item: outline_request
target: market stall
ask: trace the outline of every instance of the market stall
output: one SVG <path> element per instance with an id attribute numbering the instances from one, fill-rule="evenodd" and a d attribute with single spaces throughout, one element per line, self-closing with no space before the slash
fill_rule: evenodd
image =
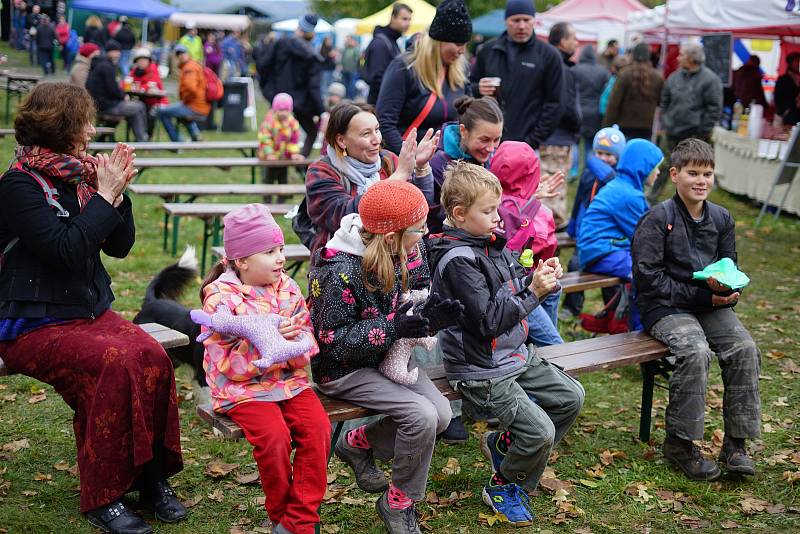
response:
<path id="1" fill-rule="evenodd" d="M 408 5 L 413 10 L 411 24 L 407 34 L 411 35 L 418 32 L 422 32 L 426 31 L 436 12 L 436 8 L 430 4 L 422 0 L 404 0 L 404 3 Z M 394 5 L 391 4 L 377 12 L 362 19 L 356 27 L 356 32 L 360 35 L 372 34 L 375 26 L 382 25 L 388 25 L 391 17 L 391 12 Z"/>
<path id="2" fill-rule="evenodd" d="M 647 7 L 637 0 L 567 0 L 554 7 L 537 15 L 535 19 L 537 36 L 547 36 L 552 25 L 558 22 L 568 22 L 575 27 L 578 39 L 581 43 L 601 44 L 612 38 L 622 40 L 626 30 L 626 23 L 630 13 L 648 11 Z"/>

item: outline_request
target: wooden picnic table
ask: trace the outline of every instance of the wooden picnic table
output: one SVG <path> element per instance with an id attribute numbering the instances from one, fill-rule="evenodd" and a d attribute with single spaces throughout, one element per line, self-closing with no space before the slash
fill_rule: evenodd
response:
<path id="1" fill-rule="evenodd" d="M 37 83 L 42 80 L 42 75 L 24 73 L 7 70 L 0 70 L 0 76 L 7 78 L 6 90 L 5 120 L 8 124 L 10 115 L 10 103 L 12 95 L 16 95 L 19 99 L 23 93 L 30 92 Z"/>
<path id="2" fill-rule="evenodd" d="M 132 88 L 125 91 L 127 95 L 137 98 L 143 99 L 144 98 L 161 98 L 166 97 L 168 93 L 164 90 L 158 89 L 151 89 L 145 90 Z"/>
<path id="3" fill-rule="evenodd" d="M 96 133 L 98 136 L 113 134 L 115 130 L 114 128 L 104 127 L 95 127 Z M 0 138 L 8 136 L 15 136 L 15 128 L 0 128 Z M 102 143 L 109 145 L 109 149 L 113 149 L 116 145 L 116 143 Z"/>
<path id="4" fill-rule="evenodd" d="M 166 151 L 183 150 L 187 151 L 194 150 L 240 150 L 244 156 L 255 157 L 255 152 L 259 146 L 259 142 L 254 140 L 239 140 L 237 141 L 203 141 L 193 142 L 189 141 L 173 142 L 138 142 L 130 143 L 139 151 Z M 114 148 L 117 143 L 99 142 L 95 142 L 89 144 L 89 149 L 95 151 L 109 150 Z"/>
<path id="5" fill-rule="evenodd" d="M 182 195 L 187 198 L 183 202 L 194 202 L 199 196 L 222 195 L 300 195 L 305 194 L 305 184 L 300 184 L 130 184 L 127 189 L 139 195 L 155 195 L 160 197 L 167 203 L 180 203 Z M 163 250 L 167 251 L 170 213 L 165 212 L 164 217 L 163 244 Z M 176 244 L 173 244 L 173 255 L 177 252 Z"/>
<path id="6" fill-rule="evenodd" d="M 173 254 L 176 256 L 180 217 L 195 217 L 201 219 L 204 225 L 201 258 L 201 275 L 205 274 L 206 263 L 209 239 L 213 237 L 213 245 L 219 245 L 219 237 L 221 227 L 220 220 L 226 214 L 245 205 L 240 203 L 205 203 L 201 204 L 183 203 L 164 203 L 163 208 L 167 214 L 173 218 Z M 297 206 L 286 204 L 268 204 L 267 207 L 272 215 L 276 216 L 286 214 L 295 209 Z"/>
<path id="7" fill-rule="evenodd" d="M 255 167 L 273 168 L 290 167 L 301 167 L 309 165 L 312 161 L 307 159 L 297 160 L 260 160 L 255 157 L 226 157 L 222 158 L 204 157 L 190 158 L 137 158 L 136 163 L 140 176 L 146 170 L 150 168 L 219 168 L 227 170 L 234 167 L 249 167 L 251 171 L 251 183 L 256 184 Z"/>

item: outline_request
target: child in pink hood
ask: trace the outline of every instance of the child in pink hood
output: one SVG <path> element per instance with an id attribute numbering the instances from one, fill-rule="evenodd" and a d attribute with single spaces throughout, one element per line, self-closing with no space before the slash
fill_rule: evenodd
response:
<path id="1" fill-rule="evenodd" d="M 512 251 L 520 253 L 529 248 L 533 253 L 535 266 L 539 259 L 554 263 L 559 261 L 554 255 L 557 248 L 556 228 L 552 212 L 535 197 L 541 180 L 539 159 L 535 152 L 526 142 L 505 141 L 497 149 L 491 161 L 490 170 L 500 181 L 503 192 L 498 210 L 507 247 Z M 561 293 L 560 289 L 544 299 L 539 307 L 534 309 L 528 319 L 530 329 L 528 338 L 539 347 L 564 343 L 557 330 L 558 305 Z"/>

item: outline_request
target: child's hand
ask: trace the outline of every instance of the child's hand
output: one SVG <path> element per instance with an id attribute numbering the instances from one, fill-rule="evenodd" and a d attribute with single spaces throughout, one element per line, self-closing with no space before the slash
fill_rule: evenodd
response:
<path id="1" fill-rule="evenodd" d="M 416 168 L 422 168 L 428 163 L 435 153 L 439 145 L 440 131 L 434 132 L 433 128 L 429 128 L 422 140 L 418 145 L 415 157 Z"/>
<path id="2" fill-rule="evenodd" d="M 723 284 L 718 281 L 713 277 L 709 277 L 706 282 L 713 292 L 718 293 L 723 293 L 731 290 L 731 288 Z"/>
<path id="3" fill-rule="evenodd" d="M 294 317 L 290 318 L 290 319 L 282 321 L 279 327 L 279 332 L 284 338 L 288 340 L 292 340 L 301 334 L 301 328 L 299 324 L 297 324 Z"/>
<path id="4" fill-rule="evenodd" d="M 712 296 L 712 305 L 715 307 L 725 306 L 736 303 L 740 295 L 739 291 L 731 294 L 732 295 L 725 296 L 714 294 Z"/>
<path id="5" fill-rule="evenodd" d="M 298 153 L 299 154 L 292 154 L 291 157 L 292 160 L 297 161 L 304 160 L 305 158 L 303 155 Z"/>
<path id="6" fill-rule="evenodd" d="M 413 171 L 416 165 L 416 154 L 417 150 L 416 129 L 412 129 L 407 137 L 403 142 L 400 153 L 398 157 L 398 164 L 396 170 L 389 178 L 397 180 L 408 181 L 411 177 Z"/>
<path id="7" fill-rule="evenodd" d="M 556 289 L 558 284 L 554 269 L 550 266 L 545 264 L 541 259 L 539 262 L 533 276 L 529 289 L 540 299 L 541 299 L 551 293 Z"/>
<path id="8" fill-rule="evenodd" d="M 557 171 L 555 174 L 542 177 L 542 178 L 534 196 L 538 199 L 554 198 L 558 195 L 557 190 L 565 181 L 565 175 L 563 171 Z"/>
<path id="9" fill-rule="evenodd" d="M 545 265 L 550 266 L 554 271 L 556 279 L 561 279 L 564 273 L 558 257 L 552 257 L 545 261 Z"/>

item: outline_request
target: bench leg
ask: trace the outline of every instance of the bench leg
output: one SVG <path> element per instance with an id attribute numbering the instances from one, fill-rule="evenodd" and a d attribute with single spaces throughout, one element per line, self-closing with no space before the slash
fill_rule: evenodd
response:
<path id="1" fill-rule="evenodd" d="M 657 373 L 655 362 L 646 362 L 641 365 L 643 383 L 641 404 L 639 437 L 642 443 L 648 443 L 650 438 L 652 411 L 652 406 L 655 377 Z"/>
<path id="2" fill-rule="evenodd" d="M 174 258 L 177 254 L 178 239 L 179 231 L 179 227 L 180 217 L 174 215 L 172 225 L 172 255 Z"/>
<path id="3" fill-rule="evenodd" d="M 212 234 L 212 230 L 210 228 L 209 219 L 203 219 L 204 228 L 203 231 L 203 238 L 201 262 L 201 276 L 205 276 L 206 268 L 206 264 L 208 244 L 210 238 Z"/>

